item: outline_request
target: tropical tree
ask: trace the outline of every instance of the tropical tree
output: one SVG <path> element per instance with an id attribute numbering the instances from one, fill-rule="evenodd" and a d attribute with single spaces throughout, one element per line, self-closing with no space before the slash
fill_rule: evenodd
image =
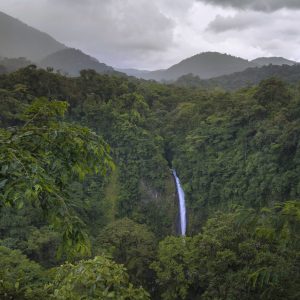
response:
<path id="1" fill-rule="evenodd" d="M 144 300 L 149 299 L 149 295 L 141 288 L 136 288 L 130 283 L 124 267 L 115 263 L 107 258 L 102 256 L 98 256 L 93 259 L 79 262 L 75 264 L 67 263 L 55 270 L 55 278 L 53 284 L 49 287 L 55 290 L 52 295 L 52 299 L 63 300 L 99 299 L 108 300 L 112 299 L 119 300 Z"/>
<path id="2" fill-rule="evenodd" d="M 23 125 L 0 130 L 0 200 L 1 206 L 11 206 L 19 209 L 24 205 L 32 205 L 41 209 L 51 224 L 61 232 L 64 242 L 60 250 L 72 253 L 85 253 L 89 251 L 88 240 L 84 229 L 84 225 L 74 213 L 71 200 L 68 196 L 68 188 L 71 182 L 84 179 L 87 174 L 96 173 L 103 174 L 113 166 L 109 153 L 109 147 L 101 138 L 88 129 L 77 125 L 60 121 L 68 107 L 67 102 L 49 101 L 43 97 L 34 101 L 24 112 L 22 117 L 24 121 Z"/>

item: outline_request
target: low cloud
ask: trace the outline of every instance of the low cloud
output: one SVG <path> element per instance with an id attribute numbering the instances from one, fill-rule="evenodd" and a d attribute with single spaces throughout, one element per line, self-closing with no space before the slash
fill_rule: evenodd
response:
<path id="1" fill-rule="evenodd" d="M 225 7 L 229 7 L 246 10 L 265 11 L 267 12 L 274 11 L 284 8 L 293 9 L 300 9 L 300 1 L 298 0 L 197 0 L 208 4 L 221 6 Z"/>
<path id="2" fill-rule="evenodd" d="M 71 45 L 78 47 L 82 47 L 90 53 L 102 52 L 103 58 L 111 64 L 113 59 L 115 63 L 120 64 L 122 60 L 130 54 L 133 56 L 138 56 L 142 53 L 149 53 L 166 51 L 173 43 L 173 31 L 174 25 L 171 19 L 161 13 L 157 5 L 151 1 L 143 0 L 138 1 L 132 0 L 113 0 L 101 1 L 95 0 L 81 1 L 77 0 L 75 6 L 72 0 L 47 0 L 57 2 L 59 6 L 65 5 L 69 9 L 56 10 L 52 10 L 52 15 L 60 14 L 62 21 L 51 25 L 51 31 L 59 33 L 58 38 L 64 40 L 69 39 Z M 68 29 L 60 32 L 60 28 L 64 27 L 67 18 Z M 49 19 L 48 24 L 51 24 Z"/>
<path id="3" fill-rule="evenodd" d="M 243 13 L 233 16 L 228 16 L 226 17 L 218 15 L 215 19 L 215 20 L 208 24 L 207 30 L 212 32 L 215 33 L 220 33 L 233 30 L 236 31 L 243 31 L 248 29 L 253 28 L 253 24 L 255 24 L 255 27 L 260 26 L 264 26 L 266 23 L 266 18 L 268 18 L 268 16 L 263 16 L 259 13 Z"/>

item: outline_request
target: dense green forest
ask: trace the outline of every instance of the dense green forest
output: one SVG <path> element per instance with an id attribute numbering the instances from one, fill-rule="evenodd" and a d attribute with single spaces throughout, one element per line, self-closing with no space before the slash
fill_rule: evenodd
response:
<path id="1" fill-rule="evenodd" d="M 298 85 L 288 84 L 276 78 L 266 79 L 255 86 L 232 92 L 212 88 L 166 85 L 120 75 L 101 75 L 91 70 L 82 70 L 79 77 L 71 78 L 31 66 L 0 77 L 0 299 L 164 299 L 225 299 L 229 300 L 300 299 L 300 90 Z M 188 233 L 185 238 L 177 235 L 178 204 L 171 168 L 175 168 L 182 182 L 186 195 L 188 215 Z"/>

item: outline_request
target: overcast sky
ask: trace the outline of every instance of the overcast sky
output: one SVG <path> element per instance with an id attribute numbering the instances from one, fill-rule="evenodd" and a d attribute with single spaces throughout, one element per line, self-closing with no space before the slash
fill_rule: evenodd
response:
<path id="1" fill-rule="evenodd" d="M 300 61 L 300 0 L 0 0 L 0 10 L 36 28 L 48 33 L 68 46 L 78 48 L 108 64 L 117 67 L 131 67 L 143 69 L 165 68 L 185 58 L 204 51 L 217 51 L 251 59 L 261 56 L 281 56 Z"/>

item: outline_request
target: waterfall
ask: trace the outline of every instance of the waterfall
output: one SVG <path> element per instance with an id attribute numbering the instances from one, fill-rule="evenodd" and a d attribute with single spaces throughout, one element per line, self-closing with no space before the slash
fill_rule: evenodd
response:
<path id="1" fill-rule="evenodd" d="M 179 205 L 180 221 L 181 235 L 184 236 L 185 236 L 186 232 L 186 212 L 185 199 L 185 195 L 180 182 L 179 178 L 178 178 L 175 170 L 172 170 L 174 178 L 175 178 L 176 185 L 179 201 Z"/>

